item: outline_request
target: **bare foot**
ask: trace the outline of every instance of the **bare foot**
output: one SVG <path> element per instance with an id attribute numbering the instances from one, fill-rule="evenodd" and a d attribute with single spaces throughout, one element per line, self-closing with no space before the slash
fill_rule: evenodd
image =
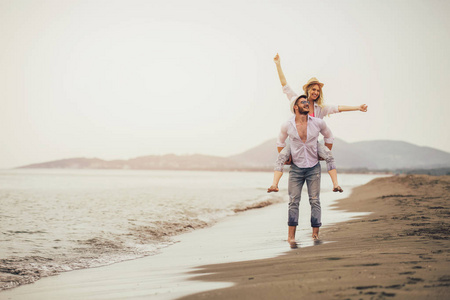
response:
<path id="1" fill-rule="evenodd" d="M 319 238 L 319 227 L 313 227 L 312 237 L 314 240 L 318 240 Z"/>
<path id="2" fill-rule="evenodd" d="M 288 243 L 293 244 L 291 243 L 296 243 L 295 240 L 296 226 L 288 226 Z"/>
<path id="3" fill-rule="evenodd" d="M 343 189 L 339 186 L 337 186 L 333 188 L 333 192 L 338 192 L 342 193 L 343 191 Z"/>
<path id="4" fill-rule="evenodd" d="M 268 188 L 267 193 L 274 192 L 278 192 L 279 190 L 277 186 L 272 185 L 272 186 Z"/>

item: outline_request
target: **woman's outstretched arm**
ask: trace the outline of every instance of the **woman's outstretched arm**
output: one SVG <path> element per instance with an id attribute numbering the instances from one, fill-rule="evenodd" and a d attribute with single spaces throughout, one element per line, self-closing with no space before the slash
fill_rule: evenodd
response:
<path id="1" fill-rule="evenodd" d="M 368 112 L 367 111 L 368 106 L 365 104 L 363 104 L 359 106 L 352 106 L 338 105 L 338 108 L 339 112 L 354 111 Z"/>
<path id="2" fill-rule="evenodd" d="M 277 52 L 277 54 L 274 58 L 274 62 L 275 62 L 278 74 L 280 81 L 280 82 L 283 87 L 287 85 L 287 82 L 281 66 L 279 54 Z"/>

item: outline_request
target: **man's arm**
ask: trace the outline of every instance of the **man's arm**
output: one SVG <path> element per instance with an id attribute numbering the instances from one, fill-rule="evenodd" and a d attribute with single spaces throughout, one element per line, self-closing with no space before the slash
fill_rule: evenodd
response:
<path id="1" fill-rule="evenodd" d="M 284 148 L 285 148 L 286 144 L 285 142 L 288 136 L 287 130 L 288 126 L 288 124 L 286 121 L 281 127 L 281 128 L 277 141 L 277 149 L 279 154 Z M 291 154 L 289 158 L 285 163 L 285 165 L 290 165 L 292 162 L 292 157 Z"/>
<path id="2" fill-rule="evenodd" d="M 277 147 L 279 153 L 286 145 L 286 140 L 288 136 L 287 129 L 288 125 L 286 121 L 285 123 L 283 123 L 280 129 L 280 132 L 277 139 Z"/>
<path id="3" fill-rule="evenodd" d="M 329 148 L 329 150 L 331 150 L 333 145 L 334 137 L 331 131 L 327 125 L 326 125 L 325 121 L 321 120 L 322 121 L 320 133 L 324 136 L 324 142 L 325 146 Z"/>
<path id="4" fill-rule="evenodd" d="M 366 104 L 362 104 L 358 106 L 351 106 L 339 105 L 338 108 L 339 112 L 354 111 L 368 112 L 367 111 L 368 106 Z"/>

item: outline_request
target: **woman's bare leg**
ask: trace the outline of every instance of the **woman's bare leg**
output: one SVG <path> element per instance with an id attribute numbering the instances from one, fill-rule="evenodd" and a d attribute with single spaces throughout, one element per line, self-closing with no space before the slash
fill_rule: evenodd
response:
<path id="1" fill-rule="evenodd" d="M 268 193 L 273 192 L 277 192 L 279 191 L 278 186 L 280 180 L 283 174 L 283 170 L 285 162 L 289 160 L 290 156 L 290 147 L 288 144 L 287 146 L 283 148 L 283 150 L 279 153 L 275 164 L 273 181 L 272 185 L 269 187 L 267 191 Z"/>
<path id="2" fill-rule="evenodd" d="M 337 172 L 334 160 L 332 153 L 327 147 L 322 144 L 318 143 L 318 155 L 326 161 L 327 165 L 327 169 L 332 181 L 333 185 L 333 192 L 343 192 L 343 190 L 339 185 L 337 177 Z"/>
<path id="3" fill-rule="evenodd" d="M 278 184 L 283 174 L 283 172 L 279 171 L 274 171 L 274 176 L 272 185 L 269 187 L 267 191 L 268 193 L 273 192 L 277 192 L 279 191 L 278 186 Z"/>

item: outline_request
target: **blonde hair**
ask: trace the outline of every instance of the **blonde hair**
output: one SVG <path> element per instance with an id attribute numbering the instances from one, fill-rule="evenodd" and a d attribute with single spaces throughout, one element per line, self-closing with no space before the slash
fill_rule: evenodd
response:
<path id="1" fill-rule="evenodd" d="M 310 95 L 310 91 L 312 87 L 312 86 L 317 85 L 319 86 L 319 96 L 317 100 L 313 100 L 318 104 L 318 106 L 322 108 L 324 105 L 324 101 L 323 92 L 321 87 L 317 82 L 313 82 L 307 86 L 306 89 L 306 95 L 308 98 L 309 100 Z"/>

